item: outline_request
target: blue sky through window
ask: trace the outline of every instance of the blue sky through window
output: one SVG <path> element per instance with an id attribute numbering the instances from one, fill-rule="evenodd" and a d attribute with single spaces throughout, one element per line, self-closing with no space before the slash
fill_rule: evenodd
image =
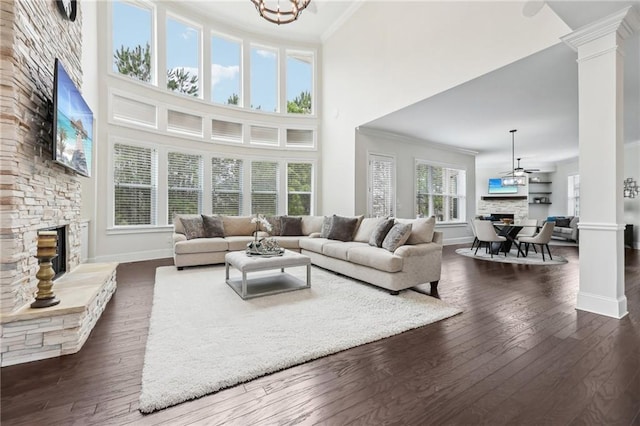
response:
<path id="1" fill-rule="evenodd" d="M 301 92 L 305 91 L 311 93 L 313 98 L 312 87 L 312 79 L 313 57 L 309 55 L 295 54 L 289 54 L 287 57 L 287 101 L 292 101 L 295 97 L 299 96 Z"/>
<path id="2" fill-rule="evenodd" d="M 239 98 L 238 104 L 242 106 L 242 99 L 240 77 L 241 48 L 240 43 L 222 38 L 214 36 L 211 41 L 212 58 L 211 75 L 212 98 L 213 102 L 225 104 L 231 95 L 237 94 Z"/>
<path id="3" fill-rule="evenodd" d="M 167 35 L 166 39 L 167 53 L 167 69 L 184 68 L 189 71 L 192 75 L 199 75 L 200 39 L 200 31 L 181 22 L 174 19 L 167 18 Z"/>
<path id="4" fill-rule="evenodd" d="M 251 105 L 253 109 L 259 109 L 263 111 L 272 112 L 277 111 L 277 101 L 278 83 L 277 79 L 278 73 L 277 61 L 278 56 L 276 51 L 259 47 L 252 47 L 251 52 Z"/>
<path id="5" fill-rule="evenodd" d="M 118 1 L 112 3 L 113 16 L 112 23 L 113 21 L 112 41 L 114 53 L 123 46 L 126 48 L 134 48 L 139 45 L 143 47 L 150 43 L 151 37 L 151 10 L 145 9 Z M 117 71 L 113 58 L 114 70 Z"/>

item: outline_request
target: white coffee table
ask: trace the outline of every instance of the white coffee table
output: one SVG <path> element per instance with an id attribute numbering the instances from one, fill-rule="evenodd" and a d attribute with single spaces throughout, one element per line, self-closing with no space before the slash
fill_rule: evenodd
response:
<path id="1" fill-rule="evenodd" d="M 310 274 L 311 268 L 311 262 L 309 257 L 286 249 L 282 256 L 267 257 L 249 256 L 244 251 L 230 252 L 225 255 L 225 271 L 226 283 L 243 299 L 250 299 L 256 297 L 309 288 L 311 284 Z M 299 279 L 285 272 L 285 268 L 295 267 L 306 266 L 306 283 Z M 280 268 L 280 272 L 248 278 L 248 273 L 272 270 Z M 234 267 L 243 274 L 241 278 L 230 278 L 229 273 L 230 266 Z"/>

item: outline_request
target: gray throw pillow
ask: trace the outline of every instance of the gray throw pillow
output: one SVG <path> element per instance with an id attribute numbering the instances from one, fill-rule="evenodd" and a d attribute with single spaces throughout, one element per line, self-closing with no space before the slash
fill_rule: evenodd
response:
<path id="1" fill-rule="evenodd" d="M 281 224 L 280 235 L 283 236 L 302 236 L 302 217 L 296 217 L 282 216 L 280 219 L 280 226 Z"/>
<path id="2" fill-rule="evenodd" d="M 570 221 L 572 219 L 568 218 L 564 218 L 556 217 L 556 222 L 555 226 L 558 227 L 569 227 Z"/>
<path id="3" fill-rule="evenodd" d="M 224 230 L 222 218 L 218 216 L 202 215 L 202 219 L 204 231 L 204 237 L 209 238 L 224 237 Z"/>
<path id="4" fill-rule="evenodd" d="M 327 239 L 337 240 L 345 242 L 348 241 L 352 241 L 359 221 L 357 217 L 352 218 L 333 215 L 330 229 L 328 235 Z"/>
<path id="5" fill-rule="evenodd" d="M 391 228 L 384 239 L 381 247 L 391 252 L 393 252 L 407 241 L 411 233 L 412 225 L 408 224 L 397 223 Z"/>
<path id="6" fill-rule="evenodd" d="M 272 226 L 272 230 L 268 233 L 272 236 L 280 236 L 281 234 L 281 216 L 269 216 L 265 218 L 270 225 Z M 262 230 L 266 231 L 265 229 Z"/>
<path id="7" fill-rule="evenodd" d="M 320 233 L 320 237 L 323 238 L 328 238 L 329 233 L 331 228 L 333 217 L 327 216 L 323 217 L 323 221 Z"/>
<path id="8" fill-rule="evenodd" d="M 373 231 L 369 239 L 369 245 L 377 247 L 381 247 L 384 240 L 387 234 L 394 224 L 394 219 L 386 219 L 379 223 Z"/>
<path id="9" fill-rule="evenodd" d="M 182 224 L 184 228 L 187 239 L 204 238 L 204 232 L 203 221 L 202 217 L 195 217 L 193 218 L 180 218 Z"/>

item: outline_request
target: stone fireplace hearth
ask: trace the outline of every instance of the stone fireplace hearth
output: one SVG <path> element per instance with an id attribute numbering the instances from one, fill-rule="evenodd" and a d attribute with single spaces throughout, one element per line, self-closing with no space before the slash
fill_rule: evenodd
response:
<path id="1" fill-rule="evenodd" d="M 477 206 L 476 215 L 487 216 L 493 213 L 500 214 L 513 214 L 513 216 L 516 221 L 528 218 L 529 214 L 528 203 L 527 196 L 522 199 L 517 199 L 517 197 L 502 198 L 498 197 L 483 197 L 484 199 L 479 200 Z"/>

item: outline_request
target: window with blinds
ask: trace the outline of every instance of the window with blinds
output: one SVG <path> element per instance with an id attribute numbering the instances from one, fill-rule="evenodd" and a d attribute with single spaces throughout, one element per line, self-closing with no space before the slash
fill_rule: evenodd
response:
<path id="1" fill-rule="evenodd" d="M 373 217 L 381 217 L 394 216 L 395 212 L 394 206 L 395 194 L 395 161 L 393 157 L 384 156 L 369 154 L 368 193 L 368 216 Z"/>
<path id="2" fill-rule="evenodd" d="M 422 217 L 435 216 L 437 222 L 460 222 L 465 220 L 466 174 L 465 170 L 449 168 L 418 161 L 415 166 L 416 186 L 416 215 Z"/>
<path id="3" fill-rule="evenodd" d="M 293 148 L 299 148 L 314 147 L 314 141 L 313 130 L 299 129 L 286 129 L 286 146 Z"/>
<path id="4" fill-rule="evenodd" d="M 194 155 L 176 152 L 168 152 L 167 172 L 168 190 L 168 224 L 173 223 L 174 214 L 197 214 L 201 212 L 202 196 L 202 185 L 203 163 L 201 155 Z"/>
<path id="5" fill-rule="evenodd" d="M 312 194 L 313 168 L 311 163 L 287 163 L 287 215 L 310 215 L 312 211 Z"/>
<path id="6" fill-rule="evenodd" d="M 243 161 L 239 159 L 219 158 L 212 158 L 212 213 L 216 214 L 231 215 L 242 215 L 242 209 Z"/>
<path id="7" fill-rule="evenodd" d="M 212 119 L 212 139 L 230 142 L 242 143 L 243 133 L 242 128 L 242 124 L 240 123 L 214 119 Z"/>
<path id="8" fill-rule="evenodd" d="M 279 168 L 277 162 L 261 161 L 253 161 L 251 164 L 251 214 L 275 215 L 278 214 L 278 206 Z"/>
<path id="9" fill-rule="evenodd" d="M 250 141 L 252 144 L 273 145 L 279 145 L 279 130 L 276 128 L 252 125 L 250 128 Z"/>
<path id="10" fill-rule="evenodd" d="M 113 153 L 114 191 L 114 226 L 155 225 L 156 221 L 157 181 L 157 153 L 155 149 L 121 144 L 114 144 Z"/>
<path id="11" fill-rule="evenodd" d="M 579 175 L 569 175 L 568 178 L 568 212 L 567 212 L 569 216 L 580 216 L 580 182 Z"/>

